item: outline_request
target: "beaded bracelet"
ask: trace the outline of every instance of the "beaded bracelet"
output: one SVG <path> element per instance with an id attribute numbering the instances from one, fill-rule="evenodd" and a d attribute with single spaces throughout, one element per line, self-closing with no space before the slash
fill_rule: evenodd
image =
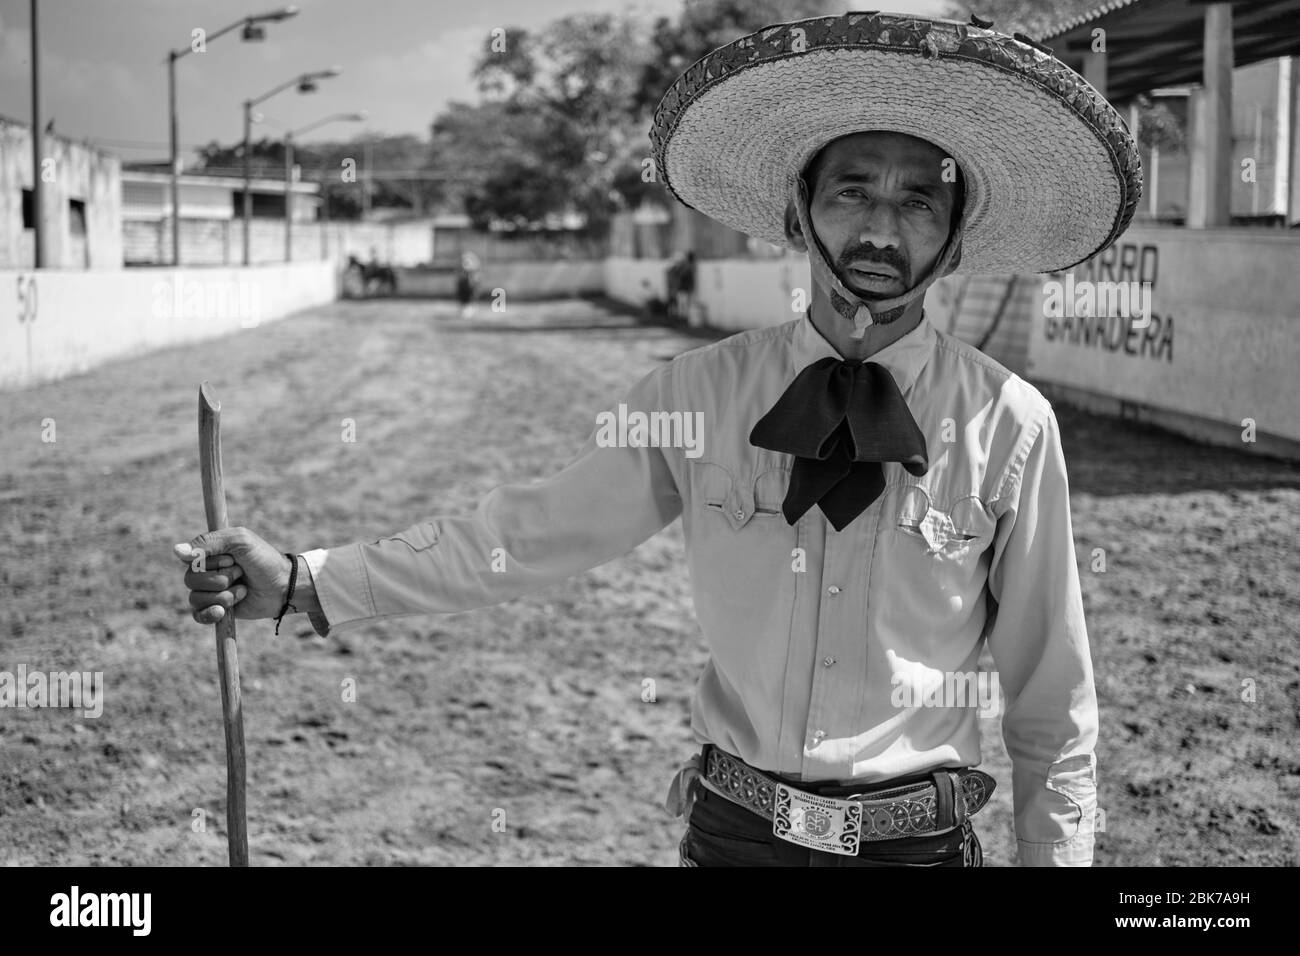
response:
<path id="1" fill-rule="evenodd" d="M 275 620 L 276 624 L 275 634 L 278 635 L 281 618 L 290 610 L 297 612 L 297 608 L 289 603 L 292 597 L 296 586 L 297 570 L 297 563 L 296 556 L 288 553 L 284 555 L 291 560 L 291 571 L 288 590 L 286 595 L 285 602 L 278 616 Z"/>

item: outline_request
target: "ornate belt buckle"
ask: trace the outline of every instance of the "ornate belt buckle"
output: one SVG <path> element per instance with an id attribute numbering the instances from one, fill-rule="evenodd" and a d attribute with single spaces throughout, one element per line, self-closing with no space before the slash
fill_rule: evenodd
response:
<path id="1" fill-rule="evenodd" d="M 862 805 L 855 801 L 826 797 L 804 792 L 781 784 L 776 785 L 773 819 L 773 833 L 781 839 L 802 846 L 827 852 L 855 856 L 858 852 L 861 828 Z"/>

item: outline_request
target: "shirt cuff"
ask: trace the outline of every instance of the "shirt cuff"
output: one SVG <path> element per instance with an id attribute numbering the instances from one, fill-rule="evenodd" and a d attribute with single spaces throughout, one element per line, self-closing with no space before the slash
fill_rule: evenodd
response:
<path id="1" fill-rule="evenodd" d="M 367 574 L 359 544 L 350 544 L 339 548 L 310 550 L 302 554 L 310 571 L 317 601 L 321 609 L 320 615 L 312 614 L 308 618 L 319 635 L 325 636 L 333 630 L 341 629 L 374 616 L 375 611 Z"/>
<path id="2" fill-rule="evenodd" d="M 1063 843 L 1032 843 L 1021 840 L 1017 841 L 1018 856 L 1017 865 L 1023 867 L 1054 866 L 1089 867 L 1093 865 L 1094 847 L 1094 836 L 1092 832 L 1081 833 Z"/>

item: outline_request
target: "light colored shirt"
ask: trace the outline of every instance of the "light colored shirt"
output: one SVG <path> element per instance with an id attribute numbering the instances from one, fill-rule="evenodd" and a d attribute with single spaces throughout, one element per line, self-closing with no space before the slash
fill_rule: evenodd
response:
<path id="1" fill-rule="evenodd" d="M 875 782 L 943 767 L 975 766 L 981 762 L 978 700 L 953 696 L 976 679 L 980 649 L 987 641 L 1001 698 L 1004 740 L 1013 763 L 1012 795 L 1020 865 L 1089 865 L 1093 858 L 1097 708 L 1072 532 L 1065 464 L 1054 413 L 1039 391 L 983 354 L 921 320 L 916 328 L 868 359 L 890 370 L 927 441 L 930 467 L 922 478 L 886 462 L 884 493 L 840 533 L 815 506 L 791 527 L 781 513 L 794 457 L 750 445 L 749 432 L 805 366 L 825 357 L 841 358 L 805 315 L 781 325 L 750 330 L 678 356 L 638 380 L 611 414 L 631 423 L 634 412 L 677 412 L 703 429 L 699 435 L 625 431 L 623 444 L 600 420 L 572 462 L 546 481 L 498 486 L 468 516 L 433 517 L 387 539 L 306 553 L 324 617 L 333 628 L 402 615 L 464 611 L 510 600 L 621 556 L 681 516 L 696 612 L 710 655 L 692 700 L 693 734 L 761 769 L 805 780 Z"/>

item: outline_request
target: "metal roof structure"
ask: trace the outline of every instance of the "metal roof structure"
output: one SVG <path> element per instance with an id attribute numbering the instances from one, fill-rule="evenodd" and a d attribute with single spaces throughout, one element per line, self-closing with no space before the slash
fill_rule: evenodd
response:
<path id="1" fill-rule="evenodd" d="M 1113 102 L 1123 102 L 1154 88 L 1201 82 L 1203 63 L 1204 12 L 1208 3 L 1203 0 L 1110 0 L 1087 14 L 1071 18 L 1041 38 L 1043 44 L 1053 49 L 1055 56 L 1082 74 L 1084 58 L 1092 50 L 1094 28 L 1104 29 L 1107 60 L 1107 96 Z M 1300 0 L 1233 0 L 1233 65 L 1238 67 L 1281 56 L 1300 55 Z"/>

